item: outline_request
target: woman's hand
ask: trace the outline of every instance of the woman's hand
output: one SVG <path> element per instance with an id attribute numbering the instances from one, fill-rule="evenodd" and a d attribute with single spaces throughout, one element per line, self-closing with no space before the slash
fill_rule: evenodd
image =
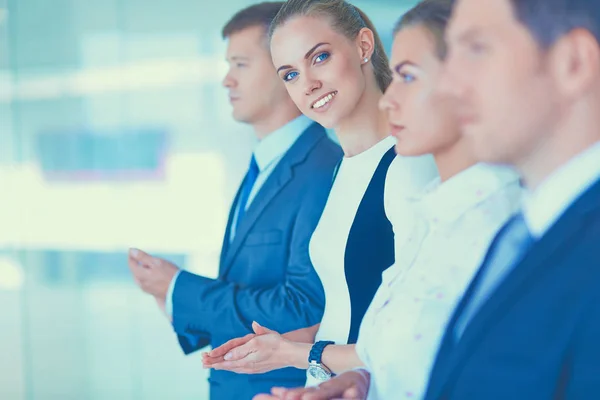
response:
<path id="1" fill-rule="evenodd" d="M 216 348 L 209 352 L 202 352 L 203 364 L 204 368 L 209 368 L 213 365 L 225 361 L 224 356 L 232 350 L 247 343 L 252 339 L 258 335 L 253 333 L 245 336 L 241 338 L 236 338 L 231 340 Z"/>
<path id="2" fill-rule="evenodd" d="M 323 383 L 316 387 L 311 387 L 294 389 L 276 388 L 272 388 L 272 394 L 275 399 L 288 400 L 332 400 L 341 399 L 364 400 L 367 398 L 370 382 L 370 374 L 365 370 L 353 370 L 344 373 Z"/>
<path id="3" fill-rule="evenodd" d="M 291 366 L 290 361 L 289 352 L 293 346 L 292 343 L 285 339 L 277 332 L 264 328 L 254 321 L 253 326 L 254 334 L 250 334 L 242 338 L 234 339 L 217 348 L 210 352 L 203 355 L 203 364 L 205 368 L 212 368 L 218 370 L 226 370 L 238 373 L 249 374 L 253 374 L 262 373 Z"/>
<path id="4" fill-rule="evenodd" d="M 334 400 L 341 399 L 364 400 L 367 398 L 370 381 L 370 374 L 365 370 L 353 370 L 344 373 L 315 387 L 291 389 L 281 388 L 273 388 L 271 394 L 263 394 L 255 396 L 253 400 Z"/>

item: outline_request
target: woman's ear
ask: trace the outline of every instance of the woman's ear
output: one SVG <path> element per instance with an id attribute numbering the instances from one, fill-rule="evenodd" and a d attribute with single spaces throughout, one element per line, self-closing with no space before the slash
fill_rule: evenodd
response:
<path id="1" fill-rule="evenodd" d="M 370 60 L 375 48 L 375 40 L 374 33 L 368 28 L 362 28 L 359 32 L 356 39 L 357 48 L 359 53 L 359 57 L 363 60 Z"/>

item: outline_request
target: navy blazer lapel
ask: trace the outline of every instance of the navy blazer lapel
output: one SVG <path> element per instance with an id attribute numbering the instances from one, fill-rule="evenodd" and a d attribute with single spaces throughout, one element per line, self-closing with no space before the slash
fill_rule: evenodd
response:
<path id="1" fill-rule="evenodd" d="M 235 213 L 242 190 L 242 183 L 238 189 L 233 201 L 232 205 L 230 208 L 228 219 L 221 249 L 219 265 L 219 274 L 220 278 L 223 275 L 222 272 L 223 265 L 230 246 L 231 229 L 234 221 Z"/>
<path id="2" fill-rule="evenodd" d="M 446 360 L 439 360 L 444 364 L 439 371 L 439 384 L 431 388 L 432 397 L 427 395 L 427 399 L 434 399 L 438 398 L 448 379 L 460 372 L 460 366 L 465 362 L 484 336 L 485 332 L 495 323 L 504 312 L 518 300 L 518 293 L 523 291 L 542 274 L 549 272 L 553 265 L 547 261 L 560 252 L 573 247 L 573 241 L 577 240 L 577 233 L 594 218 L 589 215 L 594 212 L 600 212 L 600 180 L 582 195 L 532 248 L 519 264 L 515 267 L 498 287 L 490 298 L 481 307 L 466 327 L 459 341 L 454 347 L 451 355 L 447 355 Z M 440 351 L 448 351 L 449 341 L 454 340 L 455 323 L 463 310 L 466 300 L 470 298 L 474 288 L 470 286 L 457 310 L 454 314 L 446 332 Z"/>
<path id="3" fill-rule="evenodd" d="M 437 352 L 434 364 L 429 377 L 429 385 L 425 396 L 425 400 L 431 400 L 439 398 L 441 391 L 445 385 L 451 371 L 451 360 L 455 354 L 455 327 L 458 320 L 463 313 L 467 303 L 471 298 L 483 272 L 480 267 L 467 289 L 458 303 L 449 321 Z M 498 243 L 498 239 L 506 228 L 505 225 L 495 236 L 489 247 L 486 255 L 481 265 L 486 265 L 491 254 Z"/>
<path id="4" fill-rule="evenodd" d="M 320 140 L 326 136 L 325 129 L 318 124 L 314 123 L 309 126 L 292 146 L 275 168 L 275 169 L 258 192 L 255 198 L 250 205 L 243 219 L 240 224 L 233 240 L 229 247 L 222 266 L 222 276 L 226 275 L 231 267 L 236 256 L 245 241 L 248 234 L 258 219 L 278 193 L 293 179 L 293 168 L 297 165 L 305 161 L 310 151 Z"/>

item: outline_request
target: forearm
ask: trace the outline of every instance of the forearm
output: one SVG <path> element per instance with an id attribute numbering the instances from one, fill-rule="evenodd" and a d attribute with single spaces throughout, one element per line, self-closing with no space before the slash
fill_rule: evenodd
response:
<path id="1" fill-rule="evenodd" d="M 310 292 L 317 286 L 315 282 L 305 281 L 303 287 L 300 282 L 290 281 L 268 288 L 241 288 L 234 283 L 210 279 L 183 272 L 177 280 L 174 299 L 173 324 L 176 332 L 180 333 L 192 330 L 208 331 L 213 335 L 230 336 L 242 336 L 251 332 L 251 322 L 255 321 L 266 325 L 270 328 L 283 331 L 296 329 L 319 321 L 322 315 L 322 305 L 320 297 Z M 273 320 L 272 315 L 282 316 L 277 320 Z"/>
<path id="2" fill-rule="evenodd" d="M 359 358 L 355 349 L 355 344 L 349 345 L 330 345 L 325 348 L 322 355 L 322 363 L 334 373 L 336 374 L 340 374 L 348 370 L 364 366 L 363 362 Z"/>
<path id="3" fill-rule="evenodd" d="M 311 344 L 315 342 L 316 335 L 318 331 L 320 324 L 317 324 L 310 327 L 299 329 L 292 331 L 286 333 L 281 336 L 284 338 L 292 342 L 303 343 L 309 343 Z"/>

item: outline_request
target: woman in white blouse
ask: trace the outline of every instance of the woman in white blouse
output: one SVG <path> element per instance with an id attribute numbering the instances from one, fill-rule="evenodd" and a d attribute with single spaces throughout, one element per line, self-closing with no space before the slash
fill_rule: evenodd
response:
<path id="1" fill-rule="evenodd" d="M 408 157 L 433 152 L 440 175 L 423 192 L 408 199 L 409 209 L 400 197 L 387 197 L 386 210 L 396 232 L 396 264 L 383 272 L 383 281 L 362 322 L 355 352 L 367 369 L 347 372 L 315 388 L 288 389 L 274 389 L 272 395 L 259 396 L 260 399 L 331 399 L 342 398 L 371 399 L 418 399 L 423 397 L 431 367 L 446 324 L 462 294 L 480 265 L 495 234 L 519 206 L 521 193 L 517 174 L 509 170 L 477 163 L 460 131 L 460 123 L 456 120 L 452 101 L 439 92 L 437 84 L 446 50 L 443 35 L 451 10 L 451 0 L 425 0 L 406 14 L 397 24 L 391 62 L 394 79 L 380 104 L 387 112 L 393 135 L 397 138 L 396 152 Z"/>
<path id="2" fill-rule="evenodd" d="M 344 0 L 289 0 L 284 5 L 271 26 L 271 53 L 277 72 L 285 84 L 292 99 L 303 113 L 327 128 L 333 128 L 344 152 L 344 157 L 339 167 L 326 205 L 309 247 L 311 261 L 323 284 L 326 301 L 324 315 L 320 324 L 280 335 L 274 332 L 270 333 L 257 323 L 269 326 L 269 321 L 253 322 L 254 331 L 262 336 L 250 335 L 230 342 L 204 355 L 204 366 L 248 374 L 270 373 L 274 381 L 278 370 L 286 367 L 308 370 L 308 384 L 317 384 L 329 377 L 330 371 L 341 372 L 360 364 L 352 348 L 357 341 L 361 321 L 381 283 L 382 272 L 394 264 L 394 230 L 385 212 L 384 192 L 390 182 L 405 195 L 416 189 L 421 189 L 438 173 L 431 157 L 397 157 L 394 151 L 395 139 L 389 135 L 386 113 L 378 108 L 378 104 L 391 80 L 391 74 L 383 47 L 371 22 L 360 10 Z M 337 354 L 331 342 L 350 346 L 341 350 L 350 352 Z"/>

